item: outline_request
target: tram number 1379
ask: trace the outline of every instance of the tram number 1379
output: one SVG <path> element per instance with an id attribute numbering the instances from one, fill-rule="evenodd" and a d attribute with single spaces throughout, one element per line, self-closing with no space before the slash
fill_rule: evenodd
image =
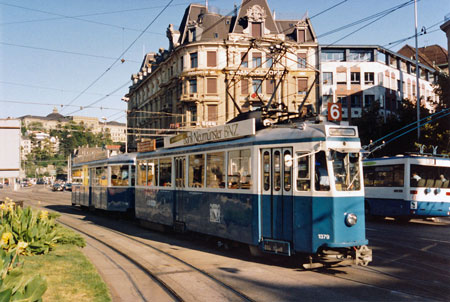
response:
<path id="1" fill-rule="evenodd" d="M 324 240 L 328 240 L 330 239 L 330 235 L 328 234 L 318 234 L 318 238 Z"/>

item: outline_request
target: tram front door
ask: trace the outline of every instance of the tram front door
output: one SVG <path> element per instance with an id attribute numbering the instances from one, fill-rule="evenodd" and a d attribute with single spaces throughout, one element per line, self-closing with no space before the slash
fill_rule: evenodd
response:
<path id="1" fill-rule="evenodd" d="M 271 148 L 271 149 L 261 149 L 262 184 L 260 224 L 261 235 L 263 240 L 284 241 L 292 242 L 293 234 L 293 205 L 292 182 L 292 161 L 285 162 L 284 158 L 288 155 L 292 156 L 292 148 Z"/>

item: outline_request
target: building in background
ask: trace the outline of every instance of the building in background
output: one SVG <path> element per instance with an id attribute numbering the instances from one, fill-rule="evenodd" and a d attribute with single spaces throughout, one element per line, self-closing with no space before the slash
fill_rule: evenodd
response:
<path id="1" fill-rule="evenodd" d="M 20 117 L 23 126 L 27 128 L 33 128 L 38 131 L 48 133 L 52 130 L 59 129 L 72 122 L 79 124 L 84 124 L 86 128 L 95 133 L 101 133 L 110 132 L 113 142 L 126 142 L 126 124 L 113 121 L 109 122 L 101 121 L 96 117 L 74 116 L 64 116 L 60 114 L 56 108 L 54 108 L 52 113 L 46 116 L 38 116 L 28 115 Z"/>
<path id="2" fill-rule="evenodd" d="M 16 187 L 16 179 L 19 178 L 20 168 L 21 163 L 20 156 L 21 121 L 18 119 L 0 119 L 0 145 L 2 146 L 0 149 L 0 183 L 3 185 L 10 185 Z"/>
<path id="3" fill-rule="evenodd" d="M 442 47 L 438 45 L 432 45 L 430 46 L 422 47 L 418 49 L 419 58 L 419 62 L 425 65 L 438 71 L 439 72 L 443 72 L 448 74 L 449 70 L 448 55 L 448 51 Z M 404 45 L 398 52 L 399 54 L 409 58 L 415 61 L 415 48 L 409 45 Z"/>
<path id="4" fill-rule="evenodd" d="M 450 50 L 450 14 L 447 14 L 444 22 L 445 23 L 440 26 L 441 30 L 445 32 L 447 37 L 447 42 L 448 46 L 447 50 Z M 448 65 L 450 65 L 450 54 L 448 54 Z"/>
<path id="5" fill-rule="evenodd" d="M 380 46 L 364 45 L 335 45 L 320 47 L 321 90 L 321 112 L 326 112 L 328 102 L 341 103 L 343 110 L 343 118 L 347 120 L 360 117 L 364 108 L 368 108 L 374 101 L 378 101 L 381 107 L 381 114 L 386 117 L 390 114 L 395 114 L 402 102 L 407 101 L 416 102 L 416 69 L 415 61 L 410 58 L 391 51 Z M 420 93 L 422 102 L 428 109 L 433 110 L 433 102 L 437 102 L 438 98 L 434 92 L 435 75 L 437 70 L 420 63 Z"/>
<path id="6" fill-rule="evenodd" d="M 251 111 L 267 105 L 271 101 L 275 106 L 282 107 L 291 112 L 297 112 L 302 103 L 304 108 L 317 109 L 318 47 L 316 36 L 309 19 L 295 20 L 276 20 L 270 9 L 266 0 L 244 0 L 239 8 L 232 14 L 224 16 L 217 13 L 209 6 L 198 4 L 189 4 L 178 28 L 170 24 L 167 31 L 170 46 L 168 50 L 160 49 L 158 53 L 148 53 L 145 57 L 138 73 L 131 76 L 133 83 L 123 100 L 128 102 L 128 149 L 135 152 L 138 142 L 150 136 L 161 136 L 178 130 L 212 126 L 225 123 L 235 117 L 241 112 Z"/>

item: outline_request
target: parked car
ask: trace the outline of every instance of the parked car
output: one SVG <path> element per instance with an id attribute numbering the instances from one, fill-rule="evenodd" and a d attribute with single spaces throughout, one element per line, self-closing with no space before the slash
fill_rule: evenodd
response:
<path id="1" fill-rule="evenodd" d="M 59 183 L 54 183 L 52 187 L 52 191 L 64 191 L 64 185 Z"/>
<path id="2" fill-rule="evenodd" d="M 64 186 L 64 190 L 68 191 L 72 191 L 72 183 L 66 183 Z"/>
<path id="3" fill-rule="evenodd" d="M 36 184 L 40 185 L 38 184 L 44 184 L 44 180 L 42 179 L 38 179 L 36 183 Z"/>

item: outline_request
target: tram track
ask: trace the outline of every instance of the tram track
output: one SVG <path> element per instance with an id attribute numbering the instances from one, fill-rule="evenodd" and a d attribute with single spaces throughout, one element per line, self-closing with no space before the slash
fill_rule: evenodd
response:
<path id="1" fill-rule="evenodd" d="M 134 265 L 144 272 L 171 296 L 173 301 L 201 301 L 202 299 L 197 296 L 193 296 L 185 290 L 180 291 L 179 284 L 175 286 L 171 285 L 167 277 L 174 273 L 173 271 L 162 271 L 158 269 L 158 265 L 153 265 L 129 249 L 123 248 L 123 245 L 119 246 L 110 242 L 110 240 L 102 239 L 110 236 L 100 236 L 75 225 L 73 223 L 66 221 L 62 217 L 71 217 L 70 213 L 58 218 L 58 222 L 100 243 L 129 261 Z M 202 275 L 194 279 L 208 279 L 200 281 L 206 283 L 214 283 L 214 290 L 220 295 L 218 300 L 225 301 L 254 301 L 253 299 L 202 269 L 180 258 L 149 243 L 142 239 L 135 238 L 121 232 L 95 223 L 95 227 L 103 230 L 103 232 L 107 232 L 126 239 L 135 243 L 142 247 L 150 249 L 157 254 L 157 258 L 167 257 L 175 263 L 175 274 L 178 272 Z M 57 204 L 67 206 L 66 202 L 52 201 L 53 202 L 40 201 L 40 204 L 33 206 L 43 208 L 47 205 L 52 205 Z M 44 193 L 39 192 L 39 195 L 35 195 L 33 199 L 40 196 Z M 168 263 L 165 261 L 165 268 Z M 208 297 L 205 301 L 211 300 Z"/>
<path id="2" fill-rule="evenodd" d="M 400 301 L 447 301 L 450 287 L 443 283 L 446 279 L 444 269 L 445 265 L 439 266 L 436 251 L 448 246 L 447 242 L 441 242 L 437 248 L 432 250 L 423 249 L 426 245 L 417 246 L 417 241 L 408 240 L 408 231 L 400 229 L 398 238 L 391 234 L 381 226 L 369 239 L 374 243 L 374 252 L 375 256 L 373 266 L 365 267 L 341 267 L 308 271 L 299 271 L 288 265 L 284 266 L 271 265 L 262 267 L 252 264 L 257 270 L 262 270 L 266 276 L 284 274 L 286 283 L 306 284 L 315 284 L 315 280 L 321 280 L 318 286 L 326 291 L 327 284 L 345 284 L 350 287 L 359 287 L 358 294 L 352 291 L 347 293 L 349 300 L 361 300 L 362 293 L 376 293 L 378 298 L 385 297 Z M 156 246 L 151 246 L 154 237 L 145 235 L 147 231 L 135 230 L 131 232 L 121 227 L 127 228 L 132 223 L 125 223 L 119 226 L 110 219 L 103 219 L 102 215 L 91 215 L 77 207 L 70 207 L 67 193 L 50 194 L 42 192 L 35 192 L 25 197 L 30 200 L 35 200 L 31 204 L 52 209 L 64 208 L 68 216 L 83 214 L 84 220 L 90 223 L 89 228 L 96 227 L 101 228 L 101 234 L 93 236 L 100 240 L 120 249 L 122 253 L 136 260 L 164 281 L 169 276 L 175 274 L 189 274 L 197 268 L 226 285 L 232 284 L 229 290 L 211 280 L 216 287 L 227 293 L 227 301 L 246 301 L 261 300 L 261 296 L 257 296 L 254 292 L 244 290 L 257 299 L 253 299 L 245 295 L 239 296 L 240 288 L 247 288 L 235 280 L 230 279 L 213 268 L 200 261 L 191 254 L 181 245 L 170 243 L 160 239 L 156 241 Z M 145 249 L 146 253 L 158 254 L 160 258 L 168 259 L 178 265 L 174 271 L 159 271 L 148 260 L 134 254 L 131 245 L 138 246 Z M 201 301 L 202 296 L 193 298 L 188 292 L 186 297 L 181 290 L 180 295 L 182 300 L 170 299 L 174 301 Z M 425 243 L 438 237 L 438 232 L 432 236 L 423 239 Z M 423 259 L 419 262 L 417 257 L 430 257 L 432 262 L 428 263 Z M 121 241 L 121 244 L 111 243 L 110 238 Z M 368 295 L 367 300 L 380 301 Z M 49 200 L 38 205 L 36 200 Z M 445 253 L 440 261 L 446 261 L 447 257 Z M 307 301 L 314 301 L 313 294 L 309 300 L 305 297 Z M 324 277 L 313 277 L 315 273 Z M 238 291 L 233 294 L 230 289 Z M 202 274 L 205 279 L 210 278 Z M 172 286 L 169 279 L 168 285 Z M 183 260 L 185 264 L 178 262 Z M 417 276 L 410 272 L 416 272 Z M 270 294 L 269 288 L 266 294 Z M 174 290 L 178 293 L 176 286 Z"/>

